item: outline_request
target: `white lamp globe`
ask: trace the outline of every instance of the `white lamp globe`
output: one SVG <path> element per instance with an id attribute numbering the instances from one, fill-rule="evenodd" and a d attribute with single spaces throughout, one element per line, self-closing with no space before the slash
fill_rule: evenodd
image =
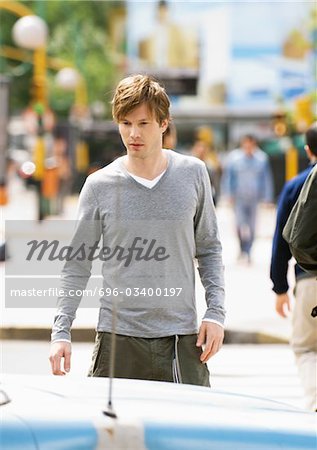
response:
<path id="1" fill-rule="evenodd" d="M 28 15 L 30 16 L 25 16 L 17 20 L 12 29 L 13 38 L 16 44 L 21 47 L 34 50 L 45 46 L 47 41 L 48 33 L 48 29 L 47 25 L 45 21 L 39 17 L 34 15 Z"/>
<path id="2" fill-rule="evenodd" d="M 72 90 L 76 89 L 77 86 L 80 81 L 80 76 L 79 74 L 75 69 L 71 68 L 63 68 L 57 73 L 56 77 L 56 81 L 57 85 L 63 89 L 68 90 Z"/>

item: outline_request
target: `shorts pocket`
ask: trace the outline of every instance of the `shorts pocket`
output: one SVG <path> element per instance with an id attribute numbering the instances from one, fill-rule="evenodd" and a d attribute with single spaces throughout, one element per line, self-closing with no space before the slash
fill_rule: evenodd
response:
<path id="1" fill-rule="evenodd" d="M 110 345 L 108 337 L 109 333 L 103 332 L 97 332 L 92 358 L 92 362 L 88 373 L 88 377 L 109 377 L 109 360 L 110 356 L 109 351 L 109 345 Z"/>

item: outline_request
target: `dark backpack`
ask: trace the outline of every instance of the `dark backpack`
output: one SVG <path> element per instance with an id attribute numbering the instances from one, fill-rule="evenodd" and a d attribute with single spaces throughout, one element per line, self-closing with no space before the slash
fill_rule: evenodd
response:
<path id="1" fill-rule="evenodd" d="M 298 263 L 304 270 L 317 276 L 317 164 L 309 174 L 303 186 L 299 196 L 290 214 L 283 231 L 283 237 L 288 243 L 292 254 Z"/>

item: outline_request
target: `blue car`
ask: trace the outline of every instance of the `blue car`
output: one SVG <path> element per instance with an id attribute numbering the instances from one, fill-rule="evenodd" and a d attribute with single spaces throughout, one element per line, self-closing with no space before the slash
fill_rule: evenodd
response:
<path id="1" fill-rule="evenodd" d="M 137 380 L 113 379 L 113 415 L 107 411 L 109 378 L 90 378 L 80 379 L 70 376 L 65 377 L 6 375 L 0 386 L 1 415 L 0 442 L 0 450 L 91 450 L 95 449 L 132 450 L 259 450 L 316 450 L 316 414 L 300 410 L 274 401 L 213 390 L 209 388 L 178 384 Z"/>

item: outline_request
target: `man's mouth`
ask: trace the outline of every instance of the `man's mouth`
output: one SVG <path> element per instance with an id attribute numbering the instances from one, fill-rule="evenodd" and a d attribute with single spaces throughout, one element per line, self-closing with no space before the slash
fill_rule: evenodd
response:
<path id="1" fill-rule="evenodd" d="M 144 146 L 142 145 L 144 144 L 139 143 L 130 143 L 129 146 L 130 147 L 134 149 L 139 149 Z"/>

